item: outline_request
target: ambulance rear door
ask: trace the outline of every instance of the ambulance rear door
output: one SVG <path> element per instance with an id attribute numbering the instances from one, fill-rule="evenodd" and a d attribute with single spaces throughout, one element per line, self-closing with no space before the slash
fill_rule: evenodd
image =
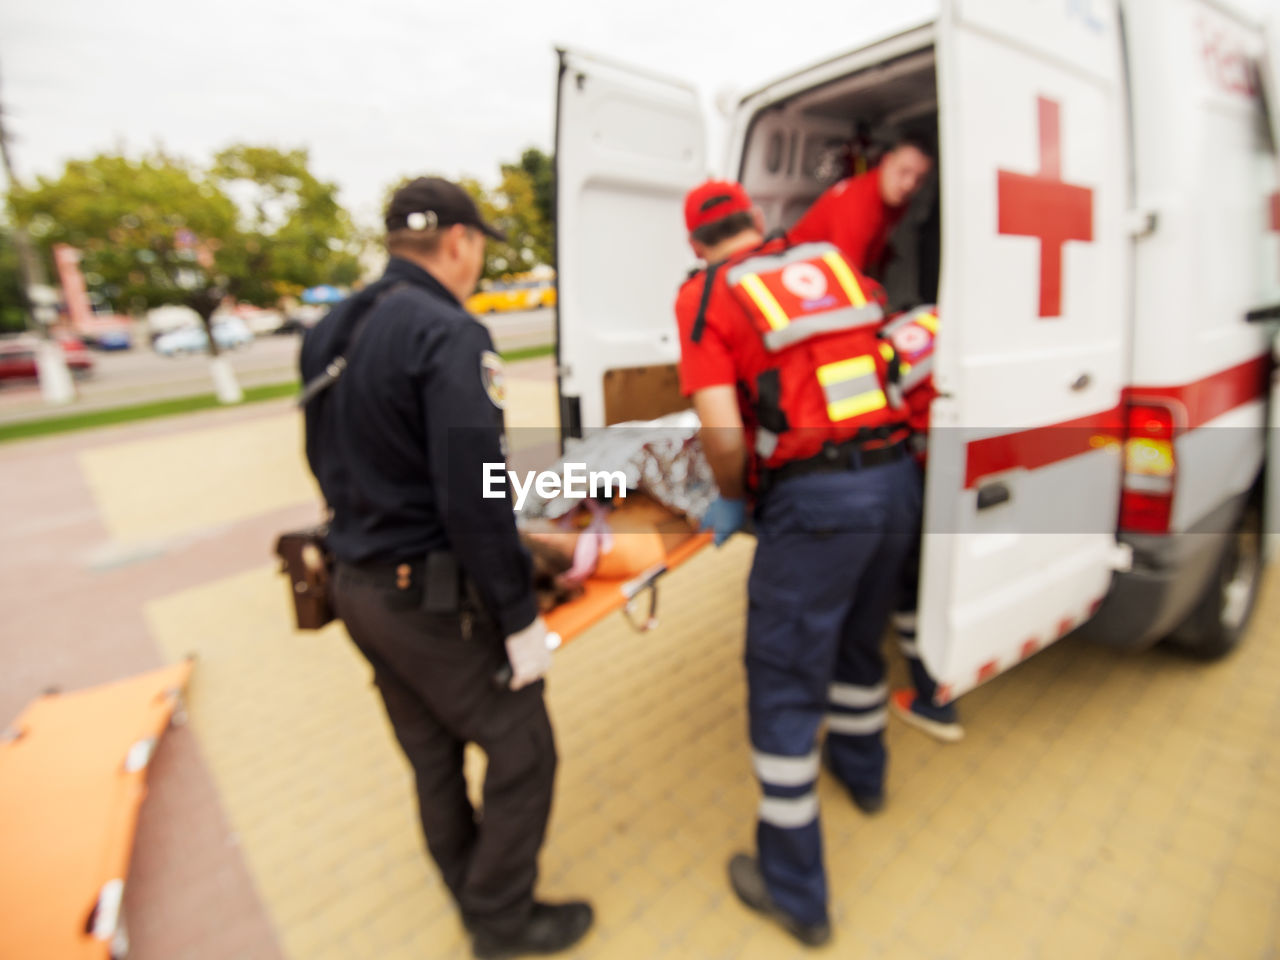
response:
<path id="1" fill-rule="evenodd" d="M 680 350 L 673 309 L 678 290 L 694 258 L 684 237 L 683 196 L 707 175 L 705 123 L 696 89 L 692 85 L 569 50 L 560 50 L 556 132 L 557 365 L 562 439 L 615 422 L 655 417 L 688 406 L 679 393 L 675 364 Z"/>
<path id="2" fill-rule="evenodd" d="M 922 657 L 942 686 L 941 700 L 959 695 L 1058 639 L 1093 614 L 1126 556 L 1116 539 L 1121 473 L 1119 430 L 1129 327 L 1128 148 L 1121 28 L 1114 0 L 1038 3 L 1021 0 L 948 0 L 937 31 L 942 217 L 941 325 L 934 364 L 940 396 L 933 406 L 927 479 L 920 640 Z"/>
<path id="3" fill-rule="evenodd" d="M 1258 65 L 1257 74 L 1267 111 L 1272 152 L 1276 168 L 1275 190 L 1266 198 L 1268 238 L 1263 251 L 1267 261 L 1262 274 L 1270 279 L 1265 300 L 1255 312 L 1261 322 L 1268 323 L 1277 335 L 1273 340 L 1273 356 L 1277 366 L 1273 373 L 1268 419 L 1264 504 L 1264 555 L 1269 562 L 1280 552 L 1280 15 L 1271 15 L 1264 28 L 1266 44 Z"/>

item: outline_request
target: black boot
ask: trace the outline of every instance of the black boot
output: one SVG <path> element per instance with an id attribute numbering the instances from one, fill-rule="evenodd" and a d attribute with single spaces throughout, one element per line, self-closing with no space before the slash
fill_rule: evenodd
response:
<path id="1" fill-rule="evenodd" d="M 876 790 L 863 790 L 855 789 L 844 782 L 836 772 L 831 760 L 829 749 L 824 745 L 822 752 L 822 764 L 833 777 L 846 789 L 855 805 L 859 810 L 868 815 L 873 815 L 880 812 L 885 807 L 885 794 L 883 788 Z"/>
<path id="2" fill-rule="evenodd" d="M 589 903 L 581 900 L 560 904 L 535 902 L 528 922 L 522 930 L 510 935 L 496 935 L 475 924 L 471 925 L 473 954 L 480 960 L 504 960 L 521 956 L 553 954 L 567 949 L 582 939 L 592 925 L 594 917 L 593 910 Z"/>
<path id="3" fill-rule="evenodd" d="M 830 940 L 831 930 L 829 923 L 806 924 L 801 922 L 777 906 L 768 890 L 756 859 L 745 854 L 737 854 L 729 862 L 729 875 L 731 886 L 738 897 L 745 905 L 769 917 L 779 924 L 789 933 L 808 946 L 821 946 Z"/>

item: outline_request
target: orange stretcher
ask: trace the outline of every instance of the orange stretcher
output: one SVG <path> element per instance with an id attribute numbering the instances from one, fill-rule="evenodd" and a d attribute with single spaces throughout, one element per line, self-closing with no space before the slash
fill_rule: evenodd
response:
<path id="1" fill-rule="evenodd" d="M 636 495 L 618 503 L 609 516 L 610 527 L 617 535 L 619 553 L 625 553 L 647 565 L 623 577 L 603 575 L 610 566 L 616 570 L 619 565 L 606 563 L 607 557 L 601 560 L 597 572 L 584 582 L 582 594 L 548 611 L 545 616 L 549 632 L 558 636 L 560 643 L 568 642 L 613 612 L 623 610 L 634 629 L 643 632 L 656 626 L 657 586 L 661 577 L 680 566 L 712 540 L 711 533 L 696 533 L 690 522 L 642 495 Z M 647 612 L 639 613 L 645 594 L 649 596 Z M 553 636 L 551 644 L 559 645 Z"/>
<path id="2" fill-rule="evenodd" d="M 692 534 L 666 551 L 666 560 L 637 576 L 625 581 L 592 577 L 583 584 L 583 594 L 549 611 L 545 616 L 549 631 L 559 636 L 561 643 L 566 643 L 615 611 L 623 610 L 634 628 L 642 632 L 653 628 L 657 622 L 657 583 L 662 576 L 684 563 L 712 540 L 712 534 Z M 642 620 L 638 620 L 635 611 L 636 605 L 647 591 L 650 605 Z"/>
<path id="3" fill-rule="evenodd" d="M 0 957 L 51 960 L 97 960 L 124 955 L 128 944 L 120 919 L 124 885 L 132 850 L 139 808 L 146 793 L 146 769 L 160 737 L 169 724 L 193 667 L 189 661 L 118 682 L 68 694 L 46 694 L 30 704 L 0 741 L 0 931 Z"/>

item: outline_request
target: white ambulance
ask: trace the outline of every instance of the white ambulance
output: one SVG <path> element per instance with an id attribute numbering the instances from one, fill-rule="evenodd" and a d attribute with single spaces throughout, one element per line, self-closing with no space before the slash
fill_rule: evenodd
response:
<path id="1" fill-rule="evenodd" d="M 923 657 L 949 696 L 957 696 L 1076 629 L 1111 644 L 1136 649 L 1166 638 L 1205 657 L 1224 654 L 1237 643 L 1251 612 L 1261 572 L 1272 327 L 1260 321 L 1280 305 L 1280 209 L 1276 148 L 1280 92 L 1263 90 L 1280 55 L 1261 27 L 1217 0 L 943 0 L 933 21 L 768 85 L 740 100 L 731 118 L 726 163 L 717 175 L 742 181 L 774 228 L 792 225 L 825 186 L 816 176 L 834 149 L 862 129 L 912 134 L 938 145 L 936 182 L 918 194 L 893 239 L 896 261 L 885 283 L 892 301 L 940 305 L 926 500 L 919 629 Z M 561 428 L 564 435 L 681 407 L 674 366 L 679 350 L 671 305 L 691 257 L 683 234 L 682 195 L 709 174 L 699 96 L 690 85 L 561 50 L 556 142 Z"/>

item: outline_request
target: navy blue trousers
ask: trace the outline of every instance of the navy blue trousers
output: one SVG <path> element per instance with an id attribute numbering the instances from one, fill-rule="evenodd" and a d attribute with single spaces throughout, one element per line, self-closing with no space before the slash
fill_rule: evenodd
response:
<path id="1" fill-rule="evenodd" d="M 756 519 L 758 543 L 748 585 L 749 605 L 746 651 L 750 732 L 754 765 L 762 789 L 757 828 L 758 859 L 768 888 L 778 906 L 804 924 L 827 920 L 827 888 L 820 833 L 816 787 L 819 765 L 818 731 L 826 719 L 828 759 L 834 774 L 853 790 L 872 793 L 882 789 L 886 758 L 882 737 L 887 715 L 887 690 L 879 639 L 899 594 L 903 564 L 919 526 L 921 492 L 918 468 L 910 459 L 862 470 L 808 475 L 781 482 L 758 505 Z"/>

